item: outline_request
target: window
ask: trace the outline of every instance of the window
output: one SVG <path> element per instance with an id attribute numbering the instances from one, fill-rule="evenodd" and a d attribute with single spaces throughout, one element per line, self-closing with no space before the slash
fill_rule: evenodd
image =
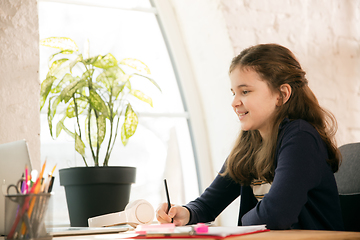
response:
<path id="1" fill-rule="evenodd" d="M 108 165 L 113 166 L 121 165 L 137 167 L 137 175 L 136 182 L 132 187 L 130 200 L 143 198 L 149 201 L 156 208 L 158 204 L 166 200 L 164 191 L 163 178 L 167 178 L 172 201 L 180 204 L 188 202 L 198 196 L 199 192 L 197 184 L 197 180 L 193 146 L 189 129 L 189 115 L 184 106 L 167 48 L 156 18 L 157 10 L 146 0 L 131 1 L 117 0 L 90 1 L 70 0 L 40 0 L 38 4 L 39 8 L 39 23 L 40 39 L 51 37 L 71 37 L 82 50 L 88 40 L 90 44 L 90 54 L 103 54 L 112 53 L 118 60 L 129 57 L 138 59 L 146 63 L 151 71 L 152 78 L 161 86 L 162 94 L 150 86 L 146 93 L 153 98 L 154 108 L 138 105 L 139 124 L 136 133 L 129 141 L 127 146 L 123 147 L 119 138 Z M 41 116 L 41 153 L 42 163 L 46 158 L 48 166 L 53 166 L 57 163 L 57 170 L 64 168 L 76 166 L 84 166 L 81 156 L 75 151 L 73 139 L 62 133 L 56 140 L 52 139 L 49 133 L 46 115 L 46 108 L 42 109 Z M 64 188 L 59 185 L 58 174 L 55 174 L 54 194 L 50 203 L 47 220 L 47 224 L 56 225 L 69 225 Z M 47 61 L 54 49 L 40 46 L 40 80 L 44 80 L 48 70 Z"/>

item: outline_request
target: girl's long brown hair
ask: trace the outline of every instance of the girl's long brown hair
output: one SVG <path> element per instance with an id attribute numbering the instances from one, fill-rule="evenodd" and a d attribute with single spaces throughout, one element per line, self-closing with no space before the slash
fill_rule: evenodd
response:
<path id="1" fill-rule="evenodd" d="M 292 90 L 290 97 L 287 102 L 276 109 L 272 119 L 273 123 L 269 140 L 263 140 L 258 130 L 241 131 L 227 160 L 225 172 L 221 175 L 228 175 L 237 182 L 243 185 L 249 185 L 253 179 L 262 179 L 272 183 L 274 176 L 274 161 L 279 127 L 284 118 L 289 118 L 290 120 L 301 119 L 306 120 L 318 131 L 328 150 L 328 162 L 333 172 L 337 172 L 340 162 L 340 154 L 335 141 L 335 135 L 337 128 L 337 123 L 335 118 L 331 113 L 320 107 L 316 97 L 308 86 L 308 82 L 305 77 L 305 73 L 291 51 L 285 47 L 275 44 L 261 44 L 246 49 L 233 59 L 229 70 L 229 74 L 236 68 L 255 71 L 260 75 L 261 79 L 267 82 L 272 91 L 281 93 L 280 86 L 284 84 L 289 84 Z"/>

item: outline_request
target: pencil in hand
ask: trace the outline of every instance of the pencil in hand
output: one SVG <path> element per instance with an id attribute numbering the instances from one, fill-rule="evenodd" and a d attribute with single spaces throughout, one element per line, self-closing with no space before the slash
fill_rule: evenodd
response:
<path id="1" fill-rule="evenodd" d="M 167 199 L 168 205 L 168 213 L 171 207 L 171 204 L 168 190 L 167 183 L 166 179 L 164 179 L 164 182 Z M 172 218 L 171 223 L 173 223 L 173 219 Z"/>

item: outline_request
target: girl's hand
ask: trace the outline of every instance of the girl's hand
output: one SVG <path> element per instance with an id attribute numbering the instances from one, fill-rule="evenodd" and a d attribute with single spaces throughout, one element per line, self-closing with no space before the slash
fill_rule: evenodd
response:
<path id="1" fill-rule="evenodd" d="M 183 207 L 179 205 L 173 205 L 173 203 L 168 213 L 168 204 L 166 203 L 161 203 L 156 211 L 156 216 L 157 220 L 161 223 L 171 223 L 171 222 L 173 218 L 173 223 L 177 226 L 183 226 L 187 224 L 189 222 L 190 218 L 190 214 L 187 208 Z"/>

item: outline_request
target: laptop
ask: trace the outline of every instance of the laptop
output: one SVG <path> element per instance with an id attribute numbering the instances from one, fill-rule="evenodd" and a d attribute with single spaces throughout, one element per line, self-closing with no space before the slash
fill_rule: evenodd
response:
<path id="1" fill-rule="evenodd" d="M 5 196 L 7 193 L 7 186 L 11 184 L 16 184 L 18 180 L 22 177 L 22 175 L 25 171 L 25 166 L 27 165 L 30 172 L 32 168 L 27 144 L 25 140 L 19 140 L 21 141 L 9 142 L 11 143 L 0 144 L 0 182 L 1 186 L 0 199 L 0 235 L 5 235 Z"/>
<path id="2" fill-rule="evenodd" d="M 83 235 L 97 234 L 114 233 L 118 233 L 127 231 L 131 229 L 133 229 L 128 225 L 117 225 L 119 226 L 107 227 L 61 227 L 47 228 L 47 233 L 48 231 L 49 235 L 54 237 L 59 236 Z"/>

